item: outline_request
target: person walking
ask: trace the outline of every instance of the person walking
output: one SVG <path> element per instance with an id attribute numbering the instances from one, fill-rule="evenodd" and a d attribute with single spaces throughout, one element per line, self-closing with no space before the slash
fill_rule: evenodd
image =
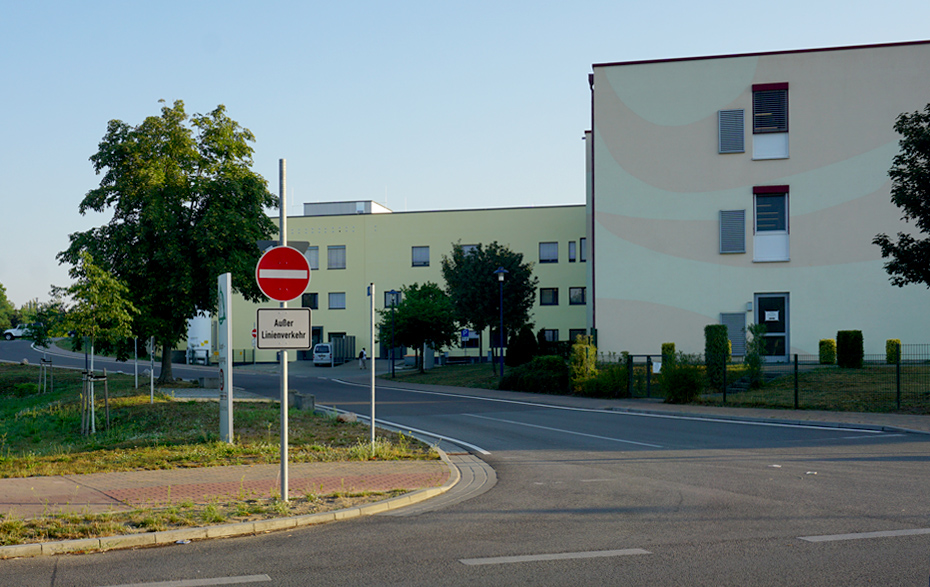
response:
<path id="1" fill-rule="evenodd" d="M 367 357 L 365 348 L 363 348 L 359 354 L 358 356 L 359 364 L 359 369 L 365 369 L 365 362 Z"/>

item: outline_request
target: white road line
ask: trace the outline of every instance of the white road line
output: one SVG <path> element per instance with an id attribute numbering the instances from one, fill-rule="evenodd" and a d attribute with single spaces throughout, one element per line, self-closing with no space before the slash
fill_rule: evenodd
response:
<path id="1" fill-rule="evenodd" d="M 889 531 L 882 531 L 844 534 L 813 536 L 799 537 L 800 540 L 811 542 L 823 542 L 865 539 L 907 536 L 930 534 L 930 528 Z"/>
<path id="2" fill-rule="evenodd" d="M 484 558 L 464 559 L 459 559 L 462 564 L 473 566 L 479 565 L 509 564 L 514 563 L 548 561 L 582 559 L 651 554 L 651 552 L 641 549 L 626 549 L 622 550 L 615 550 L 580 552 L 537 555 L 513 556 Z"/>
<path id="3" fill-rule="evenodd" d="M 605 414 L 632 417 L 642 417 L 703 422 L 711 422 L 735 425 L 757 426 L 835 431 L 841 431 L 845 433 L 854 432 L 875 435 L 886 433 L 881 430 L 849 428 L 814 424 L 798 424 L 778 422 L 766 422 L 750 420 L 738 420 L 723 418 L 711 418 L 666 414 L 619 411 L 602 409 L 569 407 L 523 401 L 484 397 L 452 393 L 421 390 L 391 386 L 378 388 L 384 390 L 390 390 L 403 391 L 417 394 L 434 395 L 466 399 L 569 411 Z M 368 388 L 370 384 L 357 384 L 333 378 L 332 381 L 351 386 L 364 387 Z"/>
<path id="4" fill-rule="evenodd" d="M 138 583 L 104 586 L 100 587 L 206 587 L 261 582 L 270 582 L 272 579 L 267 575 L 258 575 L 231 577 L 223 577 L 208 579 L 201 579 L 183 580 L 159 582 Z"/>
<path id="5" fill-rule="evenodd" d="M 476 445 L 445 435 L 441 435 L 431 432 L 382 419 L 376 417 L 376 423 L 395 428 L 397 430 L 402 432 L 407 431 L 435 438 L 441 441 L 444 440 L 473 450 L 484 455 L 490 455 L 490 452 Z M 356 414 L 358 418 L 367 422 L 370 421 L 370 416 Z M 331 409 L 334 411 L 342 411 L 335 408 L 330 408 L 320 405 L 319 408 L 327 410 Z"/>
<path id="6" fill-rule="evenodd" d="M 514 421 L 494 418 L 472 414 L 462 414 L 465 416 L 504 423 L 528 427 L 579 436 L 622 443 L 648 447 L 653 448 L 664 448 L 660 445 L 640 442 L 583 433 L 567 430 L 537 425 Z"/>

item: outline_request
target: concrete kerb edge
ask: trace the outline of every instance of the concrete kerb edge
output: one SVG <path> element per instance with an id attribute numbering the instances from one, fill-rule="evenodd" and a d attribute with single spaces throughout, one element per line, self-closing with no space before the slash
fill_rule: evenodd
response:
<path id="1" fill-rule="evenodd" d="M 372 515 L 413 505 L 449 491 L 461 478 L 461 473 L 444 452 L 436 447 L 450 471 L 450 478 L 443 486 L 420 489 L 397 497 L 341 510 L 251 522 L 245 522 L 144 533 L 4 546 L 0 546 L 0 560 L 92 551 L 102 551 L 145 546 L 169 544 L 184 540 L 195 540 L 252 535 L 307 526 Z"/>
<path id="2" fill-rule="evenodd" d="M 604 410 L 627 413 L 697 419 L 712 419 L 736 422 L 753 422 L 792 425 L 797 426 L 815 426 L 833 428 L 869 430 L 888 432 L 920 434 L 929 435 L 929 431 L 911 429 L 894 426 L 862 423 L 830 422 L 815 420 L 806 420 L 767 418 L 733 415 L 706 414 L 691 412 L 682 412 L 619 407 L 608 407 Z"/>

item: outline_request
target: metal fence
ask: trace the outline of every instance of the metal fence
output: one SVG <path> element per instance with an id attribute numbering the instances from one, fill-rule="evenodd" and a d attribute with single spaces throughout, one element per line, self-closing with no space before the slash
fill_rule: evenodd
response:
<path id="1" fill-rule="evenodd" d="M 720 404 L 786 408 L 861 411 L 900 411 L 930 414 L 930 344 L 904 344 L 897 361 L 890 362 L 885 354 L 865 355 L 860 369 L 820 364 L 818 355 L 790 355 L 788 362 L 766 362 L 761 366 L 761 387 L 753 387 L 747 366 L 739 362 L 719 363 L 708 369 L 703 355 L 694 357 L 705 371 L 705 387 L 700 395 L 700 402 Z M 626 389 L 618 390 L 618 395 L 636 398 L 663 398 L 660 353 L 616 357 L 602 357 L 602 362 L 620 363 L 625 366 Z"/>

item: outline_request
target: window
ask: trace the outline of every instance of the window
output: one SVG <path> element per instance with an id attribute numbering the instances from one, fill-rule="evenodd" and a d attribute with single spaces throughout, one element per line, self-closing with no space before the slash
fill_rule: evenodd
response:
<path id="1" fill-rule="evenodd" d="M 467 256 L 468 255 L 473 251 L 477 251 L 478 245 L 472 244 L 468 244 L 466 245 L 459 245 L 462 251 L 463 255 Z"/>
<path id="2" fill-rule="evenodd" d="M 718 111 L 718 152 L 722 154 L 731 153 L 741 153 L 745 151 L 744 140 L 744 109 L 736 109 L 734 110 L 724 110 Z"/>
<path id="3" fill-rule="evenodd" d="M 784 261 L 789 261 L 789 228 L 788 205 L 788 186 L 757 186 L 753 188 L 754 196 L 754 219 L 753 260 L 757 262 Z"/>
<path id="4" fill-rule="evenodd" d="M 569 287 L 569 305 L 586 305 L 586 287 Z"/>
<path id="5" fill-rule="evenodd" d="M 384 291 L 384 307 L 387 308 L 394 307 L 401 302 L 402 294 L 400 291 L 394 291 L 394 294 L 390 291 Z"/>
<path id="6" fill-rule="evenodd" d="M 327 269 L 346 269 L 346 247 L 343 245 L 336 246 L 327 246 L 328 260 Z"/>
<path id="7" fill-rule="evenodd" d="M 559 342 L 559 329 L 543 329 L 543 334 L 545 342 Z"/>
<path id="8" fill-rule="evenodd" d="M 753 134 L 788 132 L 788 83 L 781 84 L 758 84 L 753 86 Z"/>
<path id="9" fill-rule="evenodd" d="M 304 293 L 301 297 L 301 307 L 313 309 L 318 309 L 318 293 Z"/>
<path id="10" fill-rule="evenodd" d="M 753 85 L 753 159 L 775 159 L 788 158 L 788 83 L 783 83 Z"/>
<path id="11" fill-rule="evenodd" d="M 305 254 L 306 257 L 311 270 L 319 270 L 319 246 L 309 246 Z"/>
<path id="12" fill-rule="evenodd" d="M 745 253 L 745 210 L 721 210 L 719 213 L 719 254 L 741 253 Z"/>
<path id="13" fill-rule="evenodd" d="M 576 241 L 569 241 L 568 246 L 568 262 L 575 262 L 577 254 L 576 249 Z"/>
<path id="14" fill-rule="evenodd" d="M 581 337 L 587 336 L 587 330 L 583 328 L 581 329 L 570 329 L 569 334 L 569 340 L 573 343 L 576 341 L 578 336 L 583 336 Z"/>
<path id="15" fill-rule="evenodd" d="M 346 296 L 345 292 L 332 292 L 328 294 L 329 304 L 329 310 L 346 309 Z"/>
<path id="16" fill-rule="evenodd" d="M 414 246 L 412 249 L 412 267 L 428 267 L 430 263 L 429 256 L 429 246 Z"/>
<path id="17" fill-rule="evenodd" d="M 587 257 L 586 243 L 587 239 L 583 237 L 579 239 L 580 251 L 580 262 L 586 262 Z"/>
<path id="18" fill-rule="evenodd" d="M 558 263 L 558 242 L 541 242 L 539 245 L 539 263 Z"/>
<path id="19" fill-rule="evenodd" d="M 558 288 L 539 288 L 540 296 L 540 305 L 544 306 L 551 305 L 558 305 Z"/>
<path id="20" fill-rule="evenodd" d="M 787 232 L 787 193 L 761 193 L 757 192 L 755 195 L 755 229 L 756 233 L 767 232 Z"/>

